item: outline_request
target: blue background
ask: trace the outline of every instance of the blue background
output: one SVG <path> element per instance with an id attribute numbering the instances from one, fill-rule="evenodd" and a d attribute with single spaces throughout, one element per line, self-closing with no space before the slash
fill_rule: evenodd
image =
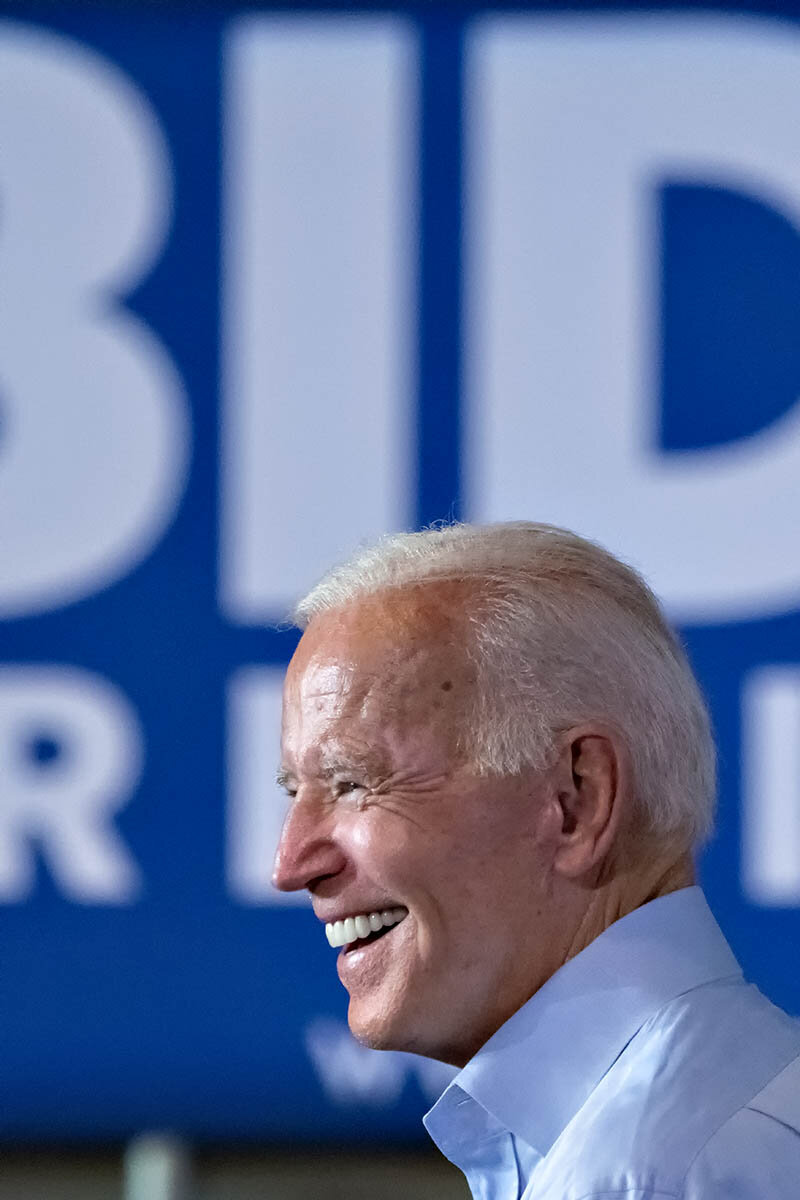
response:
<path id="1" fill-rule="evenodd" d="M 289 629 L 247 629 L 224 620 L 217 599 L 220 228 L 221 40 L 237 5 L 45 5 L 6 8 L 8 15 L 75 37 L 118 65 L 149 98 L 167 138 L 176 184 L 174 219 L 162 256 L 126 304 L 156 332 L 179 367 L 190 399 L 194 442 L 191 475 L 175 520 L 145 562 L 103 592 L 50 613 L 0 623 L 0 659 L 17 663 L 51 662 L 85 667 L 117 683 L 143 718 L 147 758 L 139 790 L 115 821 L 146 879 L 144 895 L 128 908 L 79 906 L 63 896 L 42 863 L 32 897 L 0 909 L 2 964 L 0 971 L 0 1135 L 6 1138 L 98 1139 L 123 1137 L 141 1128 L 166 1127 L 207 1139 L 413 1140 L 426 1099 L 413 1077 L 394 1102 L 337 1104 L 325 1092 L 304 1047 L 304 1030 L 320 1014 L 342 1018 L 346 1007 L 329 952 L 310 911 L 247 906 L 232 899 L 224 886 L 225 686 L 242 664 L 285 664 L 297 638 Z M 800 241 L 781 217 L 739 196 L 675 179 L 660 189 L 662 362 L 659 453 L 721 444 L 760 430 L 795 403 L 800 379 Z M 462 514 L 461 361 L 461 201 L 464 28 L 481 6 L 431 5 L 405 7 L 421 37 L 421 108 L 418 150 L 420 216 L 417 313 L 416 471 L 413 524 Z M 744 899 L 739 879 L 740 683 L 753 666 L 800 661 L 800 612 L 682 631 L 712 709 L 720 747 L 721 816 L 718 837 L 702 857 L 701 874 L 710 902 L 750 976 L 780 1005 L 800 1013 L 797 909 L 761 909 Z M 47 746 L 22 747 L 48 769 Z M 780 6 L 792 21 L 798 8 Z"/>

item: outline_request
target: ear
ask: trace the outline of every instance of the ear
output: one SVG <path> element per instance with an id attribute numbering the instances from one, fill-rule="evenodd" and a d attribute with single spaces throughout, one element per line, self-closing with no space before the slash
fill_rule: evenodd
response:
<path id="1" fill-rule="evenodd" d="M 556 871 L 567 878 L 576 879 L 588 874 L 603 864 L 613 847 L 629 806 L 630 772 L 626 750 L 614 730 L 594 725 L 570 729 L 563 736 L 561 753 L 554 770 L 561 825 L 553 864 Z"/>

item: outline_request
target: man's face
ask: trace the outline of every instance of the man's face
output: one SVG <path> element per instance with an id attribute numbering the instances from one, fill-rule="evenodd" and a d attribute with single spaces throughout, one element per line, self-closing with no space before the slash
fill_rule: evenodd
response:
<path id="1" fill-rule="evenodd" d="M 338 951 L 337 971 L 350 996 L 349 1021 L 355 1036 L 374 1047 L 411 1050 L 461 1065 L 538 988 L 558 955 L 548 834 L 554 818 L 548 779 L 531 773 L 511 779 L 479 778 L 458 746 L 476 682 L 463 651 L 464 630 L 451 617 L 452 587 L 430 584 L 413 592 L 389 593 L 313 619 L 288 670 L 284 699 L 282 769 L 292 801 L 276 859 L 275 882 L 284 889 L 309 888 L 317 917 L 325 923 L 392 910 L 403 919 Z"/>

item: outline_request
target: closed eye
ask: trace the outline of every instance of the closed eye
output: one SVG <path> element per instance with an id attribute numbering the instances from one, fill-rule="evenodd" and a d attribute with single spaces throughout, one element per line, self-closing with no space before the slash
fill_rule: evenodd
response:
<path id="1" fill-rule="evenodd" d="M 337 796 L 351 793 L 362 788 L 364 786 L 353 780 L 337 780 L 334 784 L 334 790 Z"/>

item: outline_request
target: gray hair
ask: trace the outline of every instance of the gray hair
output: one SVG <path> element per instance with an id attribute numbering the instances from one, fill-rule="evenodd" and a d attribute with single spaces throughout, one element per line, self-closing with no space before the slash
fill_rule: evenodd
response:
<path id="1" fill-rule="evenodd" d="M 655 835 L 702 843 L 712 830 L 715 792 L 715 754 L 708 713 L 684 651 L 667 624 L 656 597 L 636 571 L 593 542 L 551 525 L 514 522 L 483 526 L 460 524 L 389 536 L 332 569 L 298 604 L 294 619 L 302 629 L 320 613 L 389 589 L 407 589 L 431 581 L 463 581 L 467 586 L 463 608 L 469 631 L 465 648 L 478 674 L 477 709 L 463 740 L 476 769 L 483 774 L 513 775 L 526 767 L 541 769 L 551 760 L 559 732 L 592 719 L 610 723 L 626 743 L 631 758 L 636 798 L 646 827 Z"/>

